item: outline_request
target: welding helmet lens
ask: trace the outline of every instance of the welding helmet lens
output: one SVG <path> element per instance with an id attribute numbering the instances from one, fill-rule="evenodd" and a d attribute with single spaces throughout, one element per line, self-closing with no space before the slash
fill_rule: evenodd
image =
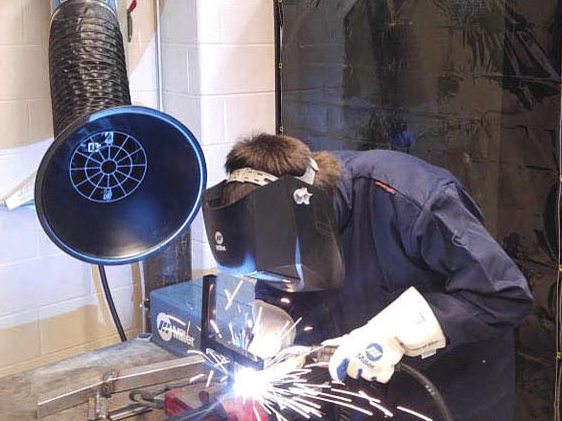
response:
<path id="1" fill-rule="evenodd" d="M 262 280 L 277 288 L 288 292 L 307 291 L 316 291 L 341 287 L 344 279 L 344 264 L 331 200 L 323 191 L 291 176 L 286 176 L 257 188 L 234 203 L 222 206 L 222 195 L 226 180 L 203 193 L 203 213 L 207 236 L 214 256 L 222 271 L 237 275 L 244 275 Z"/>

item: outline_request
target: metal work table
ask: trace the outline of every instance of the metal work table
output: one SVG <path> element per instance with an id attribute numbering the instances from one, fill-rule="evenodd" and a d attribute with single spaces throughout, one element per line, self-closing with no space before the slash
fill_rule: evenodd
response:
<path id="1" fill-rule="evenodd" d="M 68 387 L 88 381 L 93 378 L 98 378 L 112 368 L 125 369 L 158 362 L 168 361 L 176 357 L 147 340 L 135 339 L 123 343 L 80 355 L 55 363 L 46 365 L 33 370 L 0 378 L 0 421 L 16 421 L 35 420 L 35 413 L 40 396 L 57 389 Z M 87 420 L 88 412 L 88 404 L 83 404 L 43 418 L 44 421 L 78 421 Z M 112 396 L 109 402 L 110 407 L 117 408 L 129 404 L 128 391 Z M 142 421 L 150 421 L 162 419 L 164 413 L 160 411 L 153 411 L 128 419 Z"/>

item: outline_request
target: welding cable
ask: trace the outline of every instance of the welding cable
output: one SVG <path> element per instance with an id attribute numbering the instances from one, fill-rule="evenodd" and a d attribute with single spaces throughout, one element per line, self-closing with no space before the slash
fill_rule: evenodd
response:
<path id="1" fill-rule="evenodd" d="M 561 412 L 560 408 L 562 388 L 562 332 L 561 328 L 562 324 L 562 239 L 561 225 L 562 223 L 560 216 L 562 213 L 562 114 L 559 118 L 558 131 L 558 184 L 556 206 L 556 213 L 557 217 L 556 221 L 557 249 L 556 298 L 556 303 L 555 307 L 556 313 L 555 317 L 556 351 L 554 358 L 555 368 L 554 400 L 553 404 L 554 416 L 554 421 L 560 421 Z M 562 95 L 560 95 L 560 105 L 562 108 Z"/>
<path id="2" fill-rule="evenodd" d="M 397 363 L 397 370 L 409 374 L 413 378 L 420 384 L 425 388 L 432 398 L 437 406 L 443 418 L 443 421 L 454 421 L 453 417 L 443 397 L 435 385 L 424 375 L 419 371 L 415 369 L 409 365 L 404 363 Z"/>
<path id="3" fill-rule="evenodd" d="M 121 322 L 114 303 L 110 289 L 108 283 L 107 277 L 104 266 L 100 264 L 98 267 L 102 285 L 108 306 L 116 328 L 122 342 L 128 341 L 126 336 Z"/>

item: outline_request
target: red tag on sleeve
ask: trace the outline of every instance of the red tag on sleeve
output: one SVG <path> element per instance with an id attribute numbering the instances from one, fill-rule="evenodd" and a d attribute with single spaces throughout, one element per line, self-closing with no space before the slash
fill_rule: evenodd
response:
<path id="1" fill-rule="evenodd" d="M 395 194 L 395 190 L 389 186 L 379 181 L 376 181 L 375 184 L 380 187 L 387 192 L 391 194 Z"/>

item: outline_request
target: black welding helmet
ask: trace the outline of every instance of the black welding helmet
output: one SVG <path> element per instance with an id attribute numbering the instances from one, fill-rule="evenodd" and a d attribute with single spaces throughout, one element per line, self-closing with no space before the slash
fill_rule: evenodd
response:
<path id="1" fill-rule="evenodd" d="M 331 197 L 311 184 L 317 170 L 316 163 L 311 160 L 311 166 L 303 177 L 286 176 L 279 178 L 266 173 L 248 168 L 233 171 L 228 180 L 206 190 L 203 194 L 203 212 L 207 236 L 214 256 L 221 270 L 236 275 L 244 275 L 264 281 L 277 288 L 288 292 L 307 291 L 317 291 L 342 287 L 344 277 L 344 266 Z M 226 206 L 222 205 L 223 188 L 231 181 L 250 182 L 260 186 L 237 201 Z"/>

